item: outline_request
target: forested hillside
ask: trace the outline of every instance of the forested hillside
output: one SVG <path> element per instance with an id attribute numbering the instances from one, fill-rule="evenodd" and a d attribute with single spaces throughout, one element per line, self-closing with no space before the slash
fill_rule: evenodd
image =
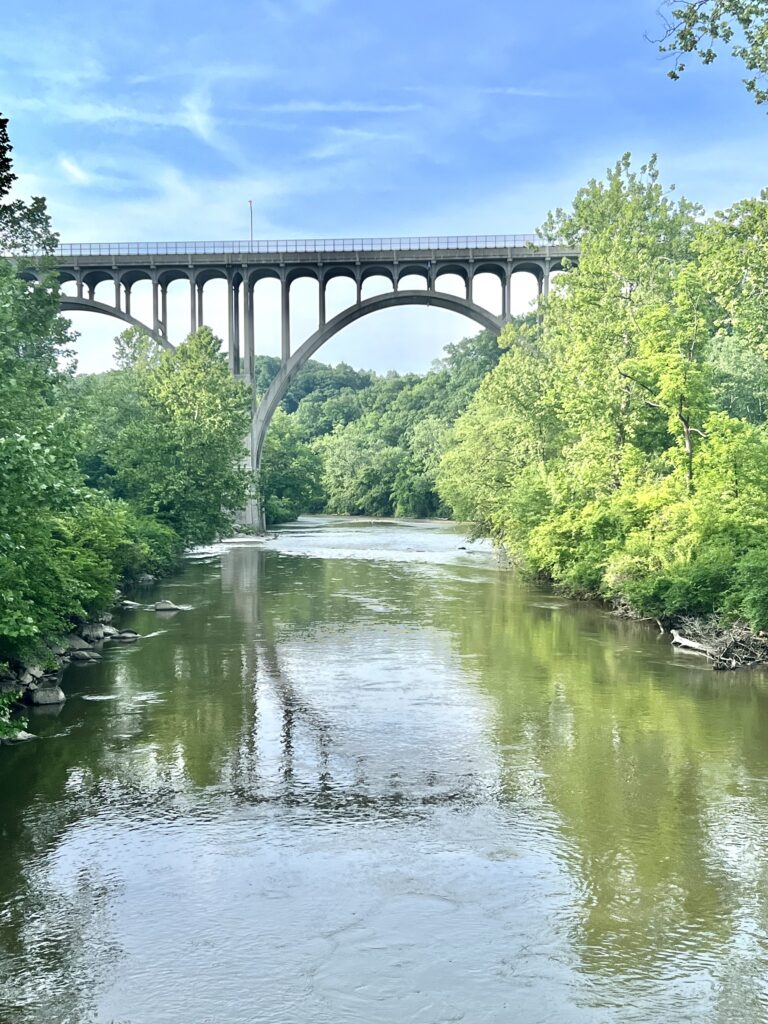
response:
<path id="1" fill-rule="evenodd" d="M 426 375 L 390 373 L 384 376 L 354 370 L 344 364 L 333 367 L 311 361 L 299 374 L 272 424 L 265 448 L 261 483 L 270 524 L 293 518 L 302 511 L 325 511 L 353 515 L 429 517 L 450 515 L 436 490 L 436 477 L 451 425 L 466 407 L 486 374 L 496 365 L 501 354 L 495 336 L 486 331 L 446 348 L 444 355 Z M 279 360 L 262 357 L 257 360 L 257 389 L 264 390 L 278 369 Z"/>
<path id="2" fill-rule="evenodd" d="M 570 212 L 557 211 L 546 226 L 547 234 L 581 244 L 580 263 L 563 275 L 541 312 L 540 323 L 511 324 L 500 339 L 505 353 L 457 423 L 438 471 L 438 492 L 457 517 L 474 521 L 478 530 L 496 539 L 520 565 L 575 594 L 600 596 L 645 615 L 669 618 L 684 613 L 744 618 L 760 629 L 768 623 L 768 192 L 705 220 L 701 210 L 663 188 L 654 163 L 635 173 L 626 157 L 605 179 L 580 189 Z"/>

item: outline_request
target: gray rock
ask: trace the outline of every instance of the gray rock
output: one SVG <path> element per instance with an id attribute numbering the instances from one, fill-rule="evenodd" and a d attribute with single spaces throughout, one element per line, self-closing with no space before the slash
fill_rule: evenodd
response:
<path id="1" fill-rule="evenodd" d="M 33 678 L 38 679 L 42 678 L 46 674 L 43 668 L 39 666 L 32 666 L 27 668 L 27 671 Z"/>
<path id="2" fill-rule="evenodd" d="M 102 656 L 99 652 L 93 651 L 89 651 L 85 652 L 80 652 L 85 654 L 89 661 L 98 661 L 102 660 Z"/>
<path id="3" fill-rule="evenodd" d="M 154 605 L 154 610 L 158 612 L 174 612 L 182 610 L 181 608 L 170 601 L 166 600 L 161 600 Z"/>
<path id="4" fill-rule="evenodd" d="M 36 736 L 23 730 L 21 730 L 12 736 L 8 736 L 0 739 L 0 743 L 9 745 L 36 739 Z"/>
<path id="5" fill-rule="evenodd" d="M 70 651 L 82 651 L 91 649 L 91 644 L 89 643 L 81 637 L 75 634 L 71 634 L 66 638 Z"/>
<path id="6" fill-rule="evenodd" d="M 83 650 L 73 650 L 70 656 L 73 661 L 89 662 L 92 660 L 90 656 L 92 652 Z"/>
<path id="7" fill-rule="evenodd" d="M 79 633 L 82 638 L 91 642 L 103 640 L 104 634 L 104 628 L 102 623 L 99 622 L 83 623 L 79 629 Z"/>
<path id="8" fill-rule="evenodd" d="M 157 577 L 151 574 L 144 573 L 140 575 L 137 579 L 137 583 L 144 585 L 147 585 L 155 582 Z"/>
<path id="9" fill-rule="evenodd" d="M 127 630 L 119 633 L 115 639 L 122 642 L 135 642 L 139 638 L 139 634 L 133 631 Z"/>
<path id="10" fill-rule="evenodd" d="M 121 602 L 121 606 L 125 609 L 133 610 L 142 608 L 143 607 L 140 603 L 132 601 L 126 599 Z"/>
<path id="11" fill-rule="evenodd" d="M 40 687 L 30 693 L 30 700 L 33 705 L 38 705 L 61 704 L 66 700 L 65 694 L 61 688 L 57 686 L 51 687 Z"/>
<path id="12" fill-rule="evenodd" d="M 116 628 L 110 625 L 104 625 L 103 630 L 105 640 L 108 640 L 118 636 L 120 631 Z"/>

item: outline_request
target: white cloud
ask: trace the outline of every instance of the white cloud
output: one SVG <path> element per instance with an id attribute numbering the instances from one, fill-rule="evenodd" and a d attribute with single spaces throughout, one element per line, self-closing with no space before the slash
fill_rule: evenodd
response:
<path id="1" fill-rule="evenodd" d="M 88 173 L 74 161 L 62 155 L 59 159 L 59 165 L 71 181 L 79 185 L 89 184 L 92 179 L 91 175 Z"/>

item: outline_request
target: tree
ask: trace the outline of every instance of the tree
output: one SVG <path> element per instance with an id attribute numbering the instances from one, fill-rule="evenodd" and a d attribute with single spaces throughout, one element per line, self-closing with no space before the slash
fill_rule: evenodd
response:
<path id="1" fill-rule="evenodd" d="M 152 517 L 173 530 L 185 545 L 207 543 L 231 528 L 235 513 L 244 506 L 253 483 L 250 472 L 243 467 L 246 456 L 244 441 L 250 425 L 250 396 L 247 387 L 230 375 L 217 338 L 204 326 L 171 352 L 160 348 L 143 333 L 132 328 L 122 334 L 117 343 L 119 371 L 96 378 L 78 388 L 83 425 L 80 460 L 92 486 L 105 487 L 114 497 L 126 500 L 140 515 Z"/>
<path id="2" fill-rule="evenodd" d="M 744 83 L 759 105 L 768 101 L 768 0 L 666 0 L 665 7 L 671 10 L 669 17 L 665 17 L 665 33 L 659 45 L 661 51 L 675 55 L 675 67 L 667 74 L 674 80 L 679 79 L 686 67 L 684 59 L 687 54 L 694 54 L 707 66 L 717 58 L 717 44 L 721 43 L 730 48 L 730 53 L 744 64 L 749 74 Z"/>
<path id="3" fill-rule="evenodd" d="M 296 519 L 302 512 L 317 511 L 322 507 L 322 494 L 320 485 L 321 461 L 316 450 L 303 441 L 300 426 L 295 418 L 279 408 L 274 415 L 265 443 L 259 479 L 259 488 L 267 525 L 274 525 Z"/>

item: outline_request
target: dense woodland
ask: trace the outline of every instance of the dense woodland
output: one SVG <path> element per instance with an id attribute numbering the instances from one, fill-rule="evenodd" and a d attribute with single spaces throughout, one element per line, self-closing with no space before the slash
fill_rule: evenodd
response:
<path id="1" fill-rule="evenodd" d="M 499 544 L 522 571 L 578 595 L 600 597 L 633 614 L 669 620 L 684 614 L 744 620 L 757 630 L 768 622 L 768 193 L 712 216 L 663 187 L 654 162 L 635 170 L 628 156 L 578 193 L 570 210 L 552 213 L 543 232 L 581 246 L 580 263 L 566 269 L 539 308 L 509 324 L 498 340 L 486 331 L 450 347 L 426 375 L 384 375 L 311 361 L 297 377 L 273 422 L 258 482 L 243 467 L 251 401 L 249 387 L 229 375 L 218 339 L 205 327 L 169 353 L 132 328 L 117 339 L 117 370 L 96 376 L 77 376 L 68 352 L 73 340 L 58 310 L 58 285 L 48 257 L 55 243 L 43 201 L 8 201 L 13 176 L 4 121 L 0 124 L 0 349 L 0 663 L 38 656 L 73 623 L 111 604 L 115 587 L 142 575 L 172 571 L 185 547 L 212 541 L 233 528 L 237 511 L 257 487 L 271 525 L 314 511 L 372 516 L 454 516 Z M 277 359 L 258 358 L 254 391 L 262 394 L 278 369 Z M 43 272 L 41 284 L 24 278 L 30 268 Z"/>

